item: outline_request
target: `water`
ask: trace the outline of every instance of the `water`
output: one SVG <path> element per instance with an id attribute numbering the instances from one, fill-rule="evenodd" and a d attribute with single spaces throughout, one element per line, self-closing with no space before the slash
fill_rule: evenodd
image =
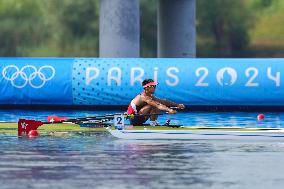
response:
<path id="1" fill-rule="evenodd" d="M 68 136 L 63 138 L 49 137 L 41 137 L 34 139 L 20 139 L 8 136 L 1 136 L 0 173 L 1 189 L 24 188 L 67 188 L 71 189 L 80 188 L 128 188 L 224 188 L 248 188 L 252 189 L 267 188 L 283 188 L 284 178 L 283 172 L 284 164 L 283 156 L 284 152 L 284 143 L 274 142 L 270 143 L 262 142 L 228 141 L 128 141 L 115 139 L 106 133 L 92 133 L 94 134 Z"/>
<path id="2" fill-rule="evenodd" d="M 205 188 L 228 189 L 240 189 L 283 188 L 284 182 L 284 158 L 284 142 L 244 141 L 227 140 L 223 141 L 214 140 L 174 141 L 131 141 L 115 139 L 107 133 L 78 133 L 60 137 L 43 136 L 33 139 L 15 137 L 17 136 L 0 135 L 0 189 L 28 188 L 53 189 L 115 188 L 119 189 L 128 188 L 187 188 L 201 189 Z M 270 113 L 265 113 L 266 118 L 262 123 L 256 120 L 257 114 L 252 112 L 217 112 L 213 113 L 203 112 L 187 112 L 171 118 L 180 121 L 186 119 L 187 124 L 214 126 L 224 126 L 228 125 L 281 127 L 284 114 L 280 112 Z M 35 116 L 40 119 L 45 119 L 49 112 L 42 113 L 34 112 L 30 115 L 26 114 L 20 115 L 15 113 L 14 117 L 23 116 Z M 82 115 L 103 112 L 77 112 L 76 115 Z M 167 114 L 160 119 L 167 119 Z M 70 117 L 75 115 L 65 113 Z"/>
<path id="3" fill-rule="evenodd" d="M 172 124 L 181 124 L 187 126 L 206 126 L 210 127 L 227 126 L 252 127 L 264 127 L 275 128 L 284 127 L 284 124 L 282 120 L 284 120 L 284 112 L 260 112 L 266 116 L 263 121 L 258 121 L 256 116 L 260 113 L 254 112 L 186 112 L 182 111 L 177 114 L 171 115 L 166 114 L 159 116 L 159 123 L 164 124 L 168 118 L 170 119 Z M 36 120 L 47 121 L 47 117 L 51 115 L 61 116 L 70 118 L 83 117 L 89 116 L 110 114 L 117 113 L 123 113 L 123 111 L 116 111 L 112 110 L 108 111 L 100 111 L 66 110 L 52 110 L 48 111 L 42 110 L 0 110 L 0 121 L 5 122 L 17 122 L 19 118 L 32 119 Z"/>

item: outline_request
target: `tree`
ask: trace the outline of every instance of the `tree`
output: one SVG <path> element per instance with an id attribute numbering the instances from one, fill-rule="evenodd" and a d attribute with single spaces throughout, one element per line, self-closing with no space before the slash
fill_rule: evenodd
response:
<path id="1" fill-rule="evenodd" d="M 97 56 L 98 54 L 99 25 L 98 6 L 98 1 L 92 0 L 86 0 L 82 1 L 74 0 L 62 0 L 63 6 L 57 7 L 52 7 L 57 10 L 58 24 L 60 26 L 58 31 L 58 44 L 60 48 L 60 56 Z"/>
<path id="2" fill-rule="evenodd" d="M 44 39 L 47 35 L 42 17 L 41 11 L 37 3 L 32 0 L 20 0 L 22 1 L 14 0 L 0 0 L 1 7 L 0 8 L 0 23 L 1 27 L 0 34 L 0 56 L 23 56 L 26 47 L 31 47 L 35 46 L 44 41 Z"/>
<path id="3" fill-rule="evenodd" d="M 141 25 L 141 31 L 140 33 L 141 37 L 140 41 L 141 47 L 141 57 L 156 57 L 157 55 L 157 1 L 155 0 L 140 0 L 140 9 L 141 17 L 140 15 Z"/>
<path id="4" fill-rule="evenodd" d="M 243 0 L 234 1 L 222 0 L 213 0 L 209 1 L 205 0 L 197 0 L 197 15 L 198 21 L 197 30 L 201 38 L 204 37 L 206 43 L 212 43 L 211 47 L 214 52 L 208 56 L 226 57 L 231 56 L 238 56 L 244 51 L 245 51 L 249 43 L 249 39 L 248 30 L 252 23 L 252 17 L 246 7 Z M 205 46 L 210 47 L 208 44 Z"/>

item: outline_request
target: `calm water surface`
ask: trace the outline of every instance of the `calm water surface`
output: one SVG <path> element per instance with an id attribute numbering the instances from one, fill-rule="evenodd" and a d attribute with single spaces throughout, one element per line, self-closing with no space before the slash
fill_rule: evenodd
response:
<path id="1" fill-rule="evenodd" d="M 0 189 L 29 188 L 50 188 L 54 189 L 61 188 L 73 189 L 78 188 L 154 188 L 214 188 L 218 189 L 239 188 L 244 189 L 277 188 L 282 189 L 284 185 L 284 142 L 248 141 L 225 140 L 219 141 L 210 140 L 178 141 L 130 141 L 115 139 L 107 133 L 78 133 L 61 137 L 42 136 L 34 139 L 20 138 L 14 136 L 0 135 Z M 216 113 L 188 112 L 176 117 L 170 117 L 177 122 L 187 120 L 186 124 L 213 126 L 224 126 L 228 125 L 243 126 L 253 125 L 259 127 L 282 127 L 283 113 L 266 113 L 266 119 L 262 122 L 256 121 L 256 113 L 229 112 L 223 113 Z M 33 113 L 41 119 L 45 119 L 46 114 Z M 89 113 L 77 112 L 77 114 L 84 115 Z M 71 113 L 65 116 L 73 117 Z M 169 117 L 163 116 L 162 120 Z"/>

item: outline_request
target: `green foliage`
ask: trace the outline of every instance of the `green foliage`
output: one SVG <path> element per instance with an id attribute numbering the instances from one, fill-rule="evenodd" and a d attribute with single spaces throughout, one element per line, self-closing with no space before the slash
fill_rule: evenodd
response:
<path id="1" fill-rule="evenodd" d="M 79 1 L 75 0 L 72 1 L 68 0 L 63 9 L 59 15 L 59 22 L 62 27 L 62 32 L 60 36 L 60 41 L 61 53 L 64 57 L 65 55 L 69 56 L 97 56 L 96 52 L 98 51 L 98 37 L 99 33 L 98 24 L 98 9 L 96 1 L 90 0 Z"/>
<path id="2" fill-rule="evenodd" d="M 222 57 L 235 56 L 239 55 L 244 51 L 245 51 L 249 43 L 249 36 L 248 31 L 251 25 L 251 21 L 253 18 L 249 12 L 246 8 L 243 0 L 234 1 L 222 0 L 212 0 L 209 2 L 206 0 L 197 0 L 197 16 L 198 20 L 197 25 L 197 31 L 199 35 L 199 44 L 201 45 L 197 52 L 202 55 L 202 50 L 209 47 L 214 48 L 204 52 L 211 52 L 213 54 L 207 54 L 210 56 L 217 56 Z M 207 43 L 202 46 L 202 40 L 203 36 L 205 38 L 204 42 Z M 207 44 L 211 42 L 211 46 Z M 205 53 L 203 55 L 207 56 Z"/>
<path id="3" fill-rule="evenodd" d="M 56 56 L 98 56 L 98 39 L 99 35 L 98 22 L 98 1 L 90 0 L 79 1 L 75 0 L 60 0 L 62 1 L 54 0 L 46 0 L 45 3 L 46 11 L 54 13 L 49 18 L 49 14 L 46 14 L 46 18 L 47 20 L 51 19 L 52 21 L 51 25 L 53 25 L 52 29 L 51 46 L 55 46 L 57 50 Z"/>
<path id="4" fill-rule="evenodd" d="M 141 34 L 140 32 L 141 38 L 140 40 L 141 48 L 140 56 L 145 57 L 156 57 L 157 55 L 157 3 L 159 3 L 155 0 L 140 0 L 140 19 L 141 25 L 140 23 L 141 29 Z"/>
<path id="5" fill-rule="evenodd" d="M 87 56 L 94 57 L 98 56 L 99 38 L 99 0 L 0 0 L 0 56 Z M 266 56 L 275 56 L 274 48 L 278 48 L 278 56 L 283 56 L 284 42 L 283 34 L 284 28 L 283 22 L 284 16 L 283 12 L 284 4 L 284 0 L 196 0 L 197 6 L 197 56 L 202 57 L 231 57 L 256 56 L 262 56 L 264 51 Z M 141 53 L 141 57 L 157 57 L 157 0 L 140 0 L 141 28 Z M 261 52 L 257 50 L 262 47 Z M 268 50 L 273 48 L 273 52 Z"/>
<path id="6" fill-rule="evenodd" d="M 259 6 L 254 6 L 259 4 L 259 2 L 263 2 L 260 0 L 253 0 L 251 3 L 254 11 L 257 12 L 256 17 L 257 21 L 254 28 L 252 28 L 251 33 L 253 39 L 253 43 L 260 43 L 264 41 L 273 45 L 273 43 L 282 43 L 284 47 L 284 36 L 283 38 L 284 28 L 283 22 L 284 16 L 283 12 L 284 8 L 284 1 L 282 0 L 276 0 L 270 1 L 274 3 L 272 3 L 267 6 L 259 8 Z"/>
<path id="7" fill-rule="evenodd" d="M 252 3 L 252 7 L 255 9 L 265 9 L 269 7 L 273 4 L 273 0 L 254 0 L 250 3 Z"/>
<path id="8" fill-rule="evenodd" d="M 284 26 L 283 24 L 284 16 L 283 12 L 284 8 L 284 0 L 270 0 L 272 1 L 264 0 L 248 0 L 247 5 L 251 11 L 255 13 L 255 23 L 253 28 L 249 30 L 251 40 L 250 47 L 250 55 L 260 57 L 283 57 L 284 53 L 284 39 L 283 35 L 284 31 Z"/>
<path id="9" fill-rule="evenodd" d="M 24 54 L 25 49 L 30 47 L 35 46 L 42 42 L 47 35 L 44 29 L 45 27 L 43 23 L 42 17 L 42 13 L 38 5 L 35 1 L 31 0 L 23 0 L 19 1 L 15 0 L 0 0 L 0 23 L 1 27 L 0 32 L 0 56 L 20 56 Z"/>

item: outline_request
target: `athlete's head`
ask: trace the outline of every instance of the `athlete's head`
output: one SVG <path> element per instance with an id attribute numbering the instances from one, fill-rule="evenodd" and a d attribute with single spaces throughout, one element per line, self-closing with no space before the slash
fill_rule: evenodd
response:
<path id="1" fill-rule="evenodd" d="M 156 82 L 152 79 L 145 79 L 142 83 L 142 85 L 145 91 L 147 90 L 148 91 L 153 93 L 155 90 L 157 83 L 158 82 Z"/>

